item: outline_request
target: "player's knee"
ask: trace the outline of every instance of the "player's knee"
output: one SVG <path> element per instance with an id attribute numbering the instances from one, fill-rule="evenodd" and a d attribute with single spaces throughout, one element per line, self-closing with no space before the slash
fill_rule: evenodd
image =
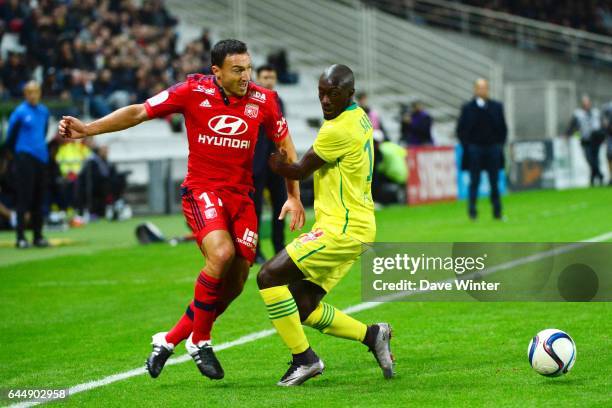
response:
<path id="1" fill-rule="evenodd" d="M 228 243 L 223 243 L 218 245 L 211 249 L 207 249 L 207 262 L 222 268 L 229 265 L 233 261 L 235 254 L 235 249 L 232 242 Z"/>
<path id="2" fill-rule="evenodd" d="M 275 286 L 279 286 L 275 283 L 274 274 L 274 269 L 269 266 L 269 263 L 267 263 L 262 266 L 257 276 L 257 282 L 259 289 L 264 289 Z"/>

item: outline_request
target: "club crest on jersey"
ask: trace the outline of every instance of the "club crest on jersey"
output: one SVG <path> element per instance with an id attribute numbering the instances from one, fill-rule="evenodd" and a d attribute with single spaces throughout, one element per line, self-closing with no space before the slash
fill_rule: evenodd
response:
<path id="1" fill-rule="evenodd" d="M 210 119 L 208 123 L 209 128 L 218 134 L 230 136 L 235 136 L 240 135 L 244 133 L 248 130 L 248 126 L 246 122 L 242 119 L 231 115 L 219 115 Z"/>
<path id="2" fill-rule="evenodd" d="M 262 102 L 265 102 L 266 100 L 266 95 L 263 93 L 259 91 L 254 90 L 249 93 L 249 98 Z"/>
<path id="3" fill-rule="evenodd" d="M 259 106 L 255 104 L 248 103 L 245 107 L 244 114 L 249 117 L 253 119 L 256 119 L 258 115 L 259 110 Z"/>

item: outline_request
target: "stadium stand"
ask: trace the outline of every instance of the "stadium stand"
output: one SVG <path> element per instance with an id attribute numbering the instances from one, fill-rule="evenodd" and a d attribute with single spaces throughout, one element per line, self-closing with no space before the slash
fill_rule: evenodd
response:
<path id="1" fill-rule="evenodd" d="M 69 101 L 75 106 L 67 112 L 55 113 L 90 114 L 95 117 L 102 116 L 119 107 L 145 99 L 181 79 L 189 72 L 208 72 L 210 42 L 205 31 L 179 53 L 177 49 L 176 20 L 160 0 L 146 0 L 136 7 L 136 2 L 115 1 L 101 2 L 83 0 L 66 3 L 47 0 L 39 2 L 35 8 L 22 1 L 0 1 L 3 36 L 0 69 L 3 85 L 0 91 L 2 99 L 21 97 L 21 87 L 27 78 L 34 77 L 42 83 L 45 97 Z"/>

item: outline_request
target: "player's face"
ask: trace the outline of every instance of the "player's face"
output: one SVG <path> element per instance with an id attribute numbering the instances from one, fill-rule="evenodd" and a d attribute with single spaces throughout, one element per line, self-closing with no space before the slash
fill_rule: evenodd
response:
<path id="1" fill-rule="evenodd" d="M 344 89 L 334 84 L 323 78 L 321 78 L 318 85 L 319 99 L 321 104 L 323 115 L 326 120 L 330 120 L 338 116 L 346 109 L 350 102 L 352 95 L 352 90 Z"/>
<path id="2" fill-rule="evenodd" d="M 258 83 L 262 86 L 268 89 L 273 90 L 276 84 L 277 80 L 277 75 L 275 71 L 271 70 L 264 70 L 259 73 L 259 74 L 257 78 Z"/>
<path id="3" fill-rule="evenodd" d="M 243 54 L 235 54 L 226 56 L 222 66 L 220 67 L 213 65 L 213 72 L 227 94 L 235 96 L 245 96 L 251 76 L 252 68 L 250 57 L 248 53 Z"/>

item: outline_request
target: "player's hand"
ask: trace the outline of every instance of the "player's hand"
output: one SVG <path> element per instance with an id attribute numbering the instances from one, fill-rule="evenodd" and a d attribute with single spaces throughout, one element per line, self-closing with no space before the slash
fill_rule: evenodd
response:
<path id="1" fill-rule="evenodd" d="M 272 171 L 278 174 L 282 174 L 278 171 L 288 162 L 288 157 L 286 151 L 283 149 L 279 149 L 278 151 L 270 154 L 268 161 L 269 166 Z"/>
<path id="2" fill-rule="evenodd" d="M 282 207 L 278 220 L 283 220 L 288 212 L 291 214 L 290 230 L 293 231 L 297 229 L 300 230 L 303 226 L 305 222 L 305 213 L 304 208 L 300 200 L 293 197 L 289 197 Z"/>
<path id="3" fill-rule="evenodd" d="M 58 128 L 60 136 L 70 139 L 80 139 L 88 136 L 86 130 L 86 126 L 83 122 L 76 118 L 69 116 L 63 116 L 59 123 Z"/>

